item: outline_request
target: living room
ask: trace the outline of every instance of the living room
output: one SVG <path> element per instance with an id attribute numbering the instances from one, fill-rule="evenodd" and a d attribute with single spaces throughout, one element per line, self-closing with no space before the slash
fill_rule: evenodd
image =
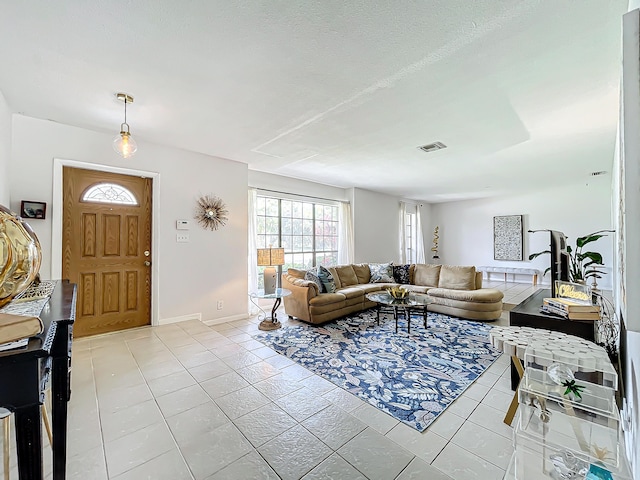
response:
<path id="1" fill-rule="evenodd" d="M 57 116 L 36 109 L 28 102 L 17 106 L 12 98 L 16 83 L 22 79 L 0 75 L 0 203 L 18 211 L 22 199 L 48 203 L 47 218 L 30 222 L 41 243 L 43 253 L 42 278 L 61 279 L 61 178 L 63 165 L 152 176 L 154 191 L 152 262 L 152 325 L 199 319 L 215 325 L 243 319 L 247 314 L 247 293 L 252 289 L 247 274 L 248 201 L 246 192 L 250 187 L 351 203 L 354 232 L 354 262 L 384 262 L 398 260 L 398 201 L 405 200 L 419 204 L 426 250 L 430 245 L 433 229 L 438 225 L 440 234 L 439 253 L 441 263 L 455 265 L 493 265 L 493 216 L 523 214 L 525 230 L 554 228 L 563 231 L 571 240 L 590 232 L 619 226 L 615 187 L 620 167 L 615 163 L 616 139 L 615 125 L 590 125 L 585 134 L 576 118 L 583 112 L 567 101 L 565 120 L 576 122 L 575 128 L 563 134 L 583 146 L 567 155 L 550 147 L 545 157 L 530 156 L 526 151 L 526 141 L 512 147 L 492 164 L 484 164 L 494 179 L 488 183 L 465 177 L 454 190 L 438 193 L 433 185 L 431 201 L 415 192 L 392 194 L 366 188 L 367 172 L 359 165 L 348 172 L 355 188 L 301 179 L 301 170 L 313 164 L 313 159 L 300 163 L 300 170 L 277 176 L 268 159 L 254 169 L 247 163 L 225 159 L 233 156 L 204 154 L 209 146 L 206 140 L 190 138 L 181 143 L 152 133 L 154 114 L 170 124 L 172 115 L 160 105 L 141 98 L 129 106 L 129 122 L 139 150 L 132 159 L 122 160 L 108 147 L 116 131 L 86 117 Z M 94 107 L 116 130 L 122 119 L 121 104 L 112 102 L 113 88 L 129 88 L 114 69 L 105 74 L 111 79 L 82 101 L 86 110 Z M 227 225 L 214 232 L 199 228 L 193 218 L 195 201 L 203 194 L 214 194 L 224 200 L 229 213 Z M 639 371 L 637 306 L 628 299 L 627 310 L 628 376 Z M 604 258 L 607 273 L 599 282 L 601 289 L 616 290 L 616 236 L 601 239 L 597 245 Z M 504 173 L 509 162 L 519 162 L 522 177 L 529 177 L 538 187 L 515 192 L 505 187 L 514 180 Z M 524 250 L 526 254 L 546 249 L 548 238 L 543 234 L 524 234 Z M 610 116 L 618 117 L 617 88 L 596 100 Z M 176 242 L 176 220 L 187 219 L 191 222 L 189 244 Z M 39 85 L 61 106 L 78 102 L 48 87 L 45 79 Z M 542 258 L 529 262 L 499 262 L 504 266 L 526 266 L 543 271 L 547 262 Z M 638 281 L 634 265 L 627 265 L 626 291 L 635 291 Z M 637 220 L 627 220 L 628 245 L 638 238 Z M 628 392 L 629 402 L 635 402 L 635 439 L 638 433 L 638 396 Z M 466 121 L 481 123 L 485 112 Z M 601 136 L 609 139 L 601 143 L 589 140 Z M 216 125 L 210 125 L 210 136 L 216 136 Z M 143 113 L 148 121 L 145 126 L 137 115 Z M 462 162 L 458 167 L 461 173 L 470 165 Z M 261 135 L 255 135 L 254 144 L 259 146 Z M 539 121 L 538 128 L 553 128 Z M 602 175 L 590 175 L 599 170 L 607 171 Z M 484 130 L 479 124 L 477 136 Z M 405 167 L 389 165 L 389 169 Z M 216 307 L 223 300 L 223 309 Z"/>

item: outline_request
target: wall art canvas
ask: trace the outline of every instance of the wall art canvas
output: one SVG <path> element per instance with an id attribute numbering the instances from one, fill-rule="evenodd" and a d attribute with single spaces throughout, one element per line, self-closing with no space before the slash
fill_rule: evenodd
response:
<path id="1" fill-rule="evenodd" d="M 508 216 L 494 216 L 494 260 L 510 260 L 523 261 L 523 215 L 510 215 Z"/>

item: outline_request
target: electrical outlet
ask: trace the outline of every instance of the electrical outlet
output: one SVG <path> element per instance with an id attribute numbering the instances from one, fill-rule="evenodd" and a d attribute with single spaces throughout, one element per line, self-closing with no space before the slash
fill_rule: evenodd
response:
<path id="1" fill-rule="evenodd" d="M 176 236 L 176 241 L 180 243 L 186 243 L 190 241 L 189 234 L 187 233 L 177 233 Z"/>
<path id="2" fill-rule="evenodd" d="M 217 310 L 221 310 L 223 309 L 224 301 L 222 300 L 218 300 L 217 303 Z"/>

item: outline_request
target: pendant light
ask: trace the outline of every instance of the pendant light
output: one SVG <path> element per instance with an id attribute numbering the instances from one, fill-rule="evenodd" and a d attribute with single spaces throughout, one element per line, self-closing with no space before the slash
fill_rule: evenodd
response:
<path id="1" fill-rule="evenodd" d="M 133 103 L 133 97 L 125 93 L 117 93 L 116 95 L 117 99 L 124 102 L 124 123 L 121 124 L 121 130 L 118 136 L 114 137 L 113 146 L 114 150 L 124 158 L 128 158 L 134 155 L 137 150 L 137 143 L 131 135 L 129 131 L 129 127 L 126 116 L 127 110 L 127 103 Z"/>

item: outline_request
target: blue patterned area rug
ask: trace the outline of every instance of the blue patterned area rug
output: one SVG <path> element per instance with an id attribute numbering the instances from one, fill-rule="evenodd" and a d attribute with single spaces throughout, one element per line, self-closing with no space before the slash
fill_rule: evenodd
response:
<path id="1" fill-rule="evenodd" d="M 399 333 L 395 334 L 395 324 L 392 315 L 380 314 L 380 326 L 376 324 L 376 310 L 369 310 L 318 326 L 304 324 L 283 327 L 279 330 L 257 334 L 254 338 L 301 365 L 418 430 L 423 431 L 497 359 L 500 353 L 491 346 L 488 333 L 493 325 L 464 320 L 435 313 L 428 313 L 428 329 L 424 329 L 421 315 L 412 315 L 411 335 L 407 334 L 406 324 L 401 317 Z"/>

